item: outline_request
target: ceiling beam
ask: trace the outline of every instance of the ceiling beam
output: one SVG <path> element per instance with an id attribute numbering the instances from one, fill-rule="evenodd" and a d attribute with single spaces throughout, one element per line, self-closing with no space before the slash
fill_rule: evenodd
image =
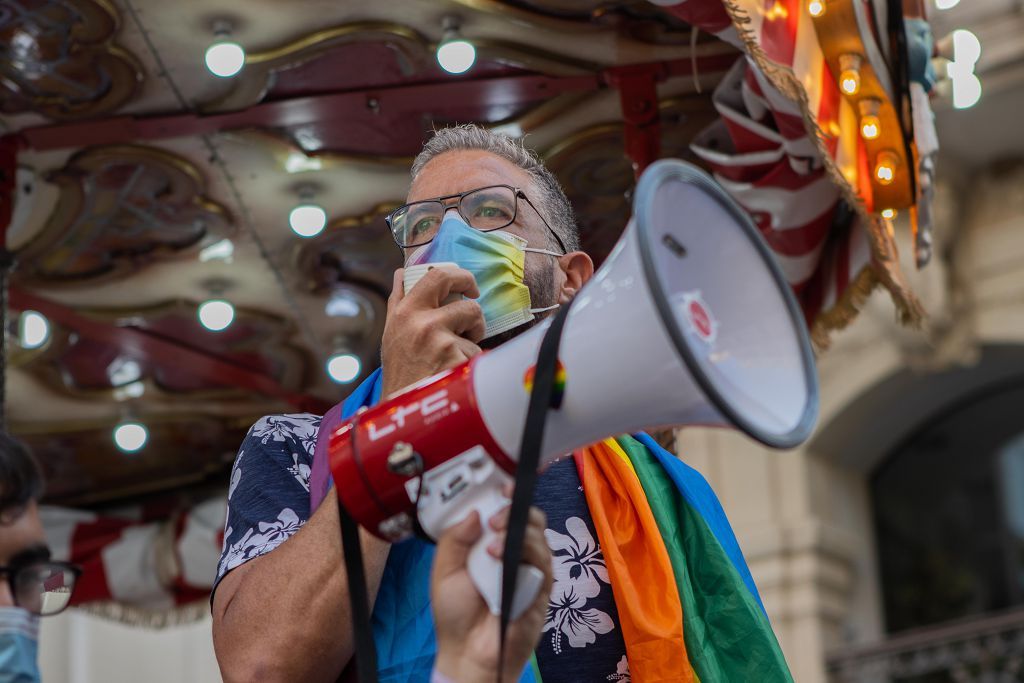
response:
<path id="1" fill-rule="evenodd" d="M 40 151 L 178 138 L 248 128 L 286 128 L 327 121 L 349 121 L 361 116 L 373 116 L 375 111 L 421 113 L 425 101 L 442 101 L 451 106 L 468 106 L 483 103 L 498 106 L 545 100 L 564 93 L 592 91 L 608 87 L 617 66 L 591 74 L 568 76 L 548 76 L 535 74 L 443 81 L 422 84 L 402 85 L 290 97 L 258 104 L 242 111 L 208 114 L 130 115 L 86 121 L 30 127 L 16 133 L 26 147 Z M 689 76 L 725 71 L 740 55 L 730 52 L 634 65 L 635 69 L 658 70 L 667 77 Z"/>

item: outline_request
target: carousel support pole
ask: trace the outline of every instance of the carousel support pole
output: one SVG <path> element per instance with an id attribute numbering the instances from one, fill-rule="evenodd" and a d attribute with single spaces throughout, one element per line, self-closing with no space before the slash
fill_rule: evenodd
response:
<path id="1" fill-rule="evenodd" d="M 8 277 L 14 265 L 14 255 L 7 247 L 7 234 L 13 214 L 14 202 L 16 194 L 17 158 L 20 139 L 12 135 L 0 137 L 0 333 L 0 388 L 0 431 L 6 430 L 6 381 L 8 318 Z"/>
<path id="2" fill-rule="evenodd" d="M 658 159 L 660 152 L 660 132 L 657 87 L 657 82 L 667 77 L 668 69 L 662 62 L 608 68 L 603 73 L 605 82 L 619 91 L 624 123 L 625 151 L 632 163 L 637 178 L 649 164 Z"/>

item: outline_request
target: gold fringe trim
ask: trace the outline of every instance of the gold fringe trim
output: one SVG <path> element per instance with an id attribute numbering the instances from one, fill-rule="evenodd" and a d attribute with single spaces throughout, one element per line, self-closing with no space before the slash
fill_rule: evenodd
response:
<path id="1" fill-rule="evenodd" d="M 874 268 L 869 265 L 864 267 L 842 294 L 839 301 L 830 309 L 819 314 L 814 323 L 811 330 L 811 340 L 816 352 L 820 354 L 830 347 L 830 336 L 832 332 L 841 330 L 848 326 L 858 315 L 875 289 L 880 283 L 878 276 Z"/>
<path id="2" fill-rule="evenodd" d="M 829 152 L 825 142 L 827 137 L 813 117 L 806 91 L 792 69 L 773 61 L 764 51 L 749 25 L 752 21 L 747 12 L 732 0 L 722 1 L 750 57 L 778 91 L 798 104 L 808 133 L 821 157 L 827 174 L 849 205 L 855 210 L 868 234 L 872 253 L 872 264 L 862 270 L 832 308 L 819 313 L 812 328 L 812 338 L 819 351 L 828 348 L 829 332 L 844 328 L 856 317 L 874 288 L 880 284 L 886 287 L 897 309 L 902 324 L 919 327 L 925 315 L 925 309 L 906 283 L 899 265 L 896 244 L 882 220 L 868 212 L 862 198 L 842 173 Z"/>
<path id="3" fill-rule="evenodd" d="M 208 600 L 201 599 L 184 605 L 173 607 L 165 610 L 146 608 L 115 601 L 103 601 L 88 603 L 75 608 L 87 613 L 130 626 L 157 630 L 166 628 L 191 624 L 201 621 L 211 612 Z"/>

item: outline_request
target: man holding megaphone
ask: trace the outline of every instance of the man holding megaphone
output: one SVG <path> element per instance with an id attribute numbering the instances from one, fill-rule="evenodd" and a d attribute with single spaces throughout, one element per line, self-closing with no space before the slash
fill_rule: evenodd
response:
<path id="1" fill-rule="evenodd" d="M 634 220 L 597 276 L 579 243 L 571 206 L 552 174 L 517 142 L 471 125 L 438 131 L 414 162 L 408 202 L 387 218 L 407 266 L 396 273 L 382 345 L 382 367 L 322 420 L 309 415 L 266 417 L 251 429 L 233 469 L 223 553 L 213 600 L 215 646 L 226 679 L 270 676 L 282 680 L 335 680 L 354 655 L 355 636 L 350 625 L 349 590 L 366 590 L 373 604 L 373 631 L 380 680 L 428 680 L 437 652 L 428 586 L 434 546 L 409 535 L 416 525 L 435 538 L 474 509 L 485 519 L 505 503 L 498 492 L 516 470 L 539 348 L 554 326 L 561 331 L 550 408 L 539 456 L 545 467 L 533 500 L 547 515 L 546 539 L 555 556 L 544 636 L 519 680 L 782 681 L 791 679 L 739 547 L 717 499 L 703 478 L 644 434 L 612 435 L 665 424 L 729 424 L 774 447 L 792 446 L 807 438 L 818 399 L 806 331 L 786 286 L 749 221 L 703 173 L 675 161 L 650 169 L 637 187 Z M 345 509 L 361 524 L 367 586 L 349 586 L 342 564 L 337 504 L 320 505 L 333 483 Z M 467 560 L 474 583 L 493 611 L 500 605 L 500 566 L 482 550 Z M 532 602 L 544 576 L 525 564 L 520 571 L 513 617 Z M 479 548 L 494 543 L 486 532 Z"/>

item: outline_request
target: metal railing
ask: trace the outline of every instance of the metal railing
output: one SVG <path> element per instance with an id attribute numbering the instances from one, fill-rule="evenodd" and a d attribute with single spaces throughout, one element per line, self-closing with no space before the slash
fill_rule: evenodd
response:
<path id="1" fill-rule="evenodd" d="M 827 669 L 831 683 L 900 683 L 918 681 L 950 681 L 954 683 L 1009 683 L 1024 680 L 1024 608 L 1013 611 L 938 625 L 901 633 L 876 644 L 854 647 L 835 652 L 827 657 Z"/>

